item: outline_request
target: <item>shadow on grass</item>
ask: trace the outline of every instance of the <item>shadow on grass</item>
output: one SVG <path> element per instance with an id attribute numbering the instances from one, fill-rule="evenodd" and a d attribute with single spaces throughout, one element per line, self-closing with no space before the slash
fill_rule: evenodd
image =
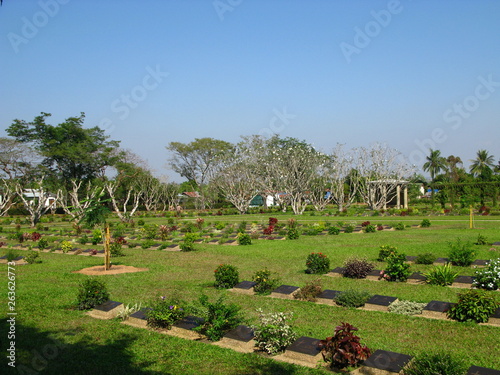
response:
<path id="1" fill-rule="evenodd" d="M 65 341 L 73 341 L 69 338 L 79 334 L 78 330 L 62 332 L 44 332 L 32 327 L 25 326 L 16 321 L 15 328 L 15 338 L 8 338 L 11 325 L 7 318 L 0 319 L 0 341 L 1 345 L 0 374 L 59 374 L 86 375 L 115 374 L 148 375 L 171 374 L 165 371 L 160 372 L 144 370 L 152 362 L 133 363 L 132 355 L 128 353 L 128 349 L 137 337 L 133 335 L 125 335 L 118 340 L 104 344 L 96 344 L 94 338 L 84 337 L 76 343 L 69 344 Z M 9 366 L 9 353 L 11 341 L 15 342 L 15 367 Z"/>

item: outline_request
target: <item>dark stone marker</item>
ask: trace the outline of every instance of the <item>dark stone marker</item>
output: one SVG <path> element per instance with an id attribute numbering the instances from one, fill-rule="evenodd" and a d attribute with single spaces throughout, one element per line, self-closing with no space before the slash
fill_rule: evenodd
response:
<path id="1" fill-rule="evenodd" d="M 487 260 L 476 260 L 470 265 L 473 266 L 477 266 L 482 267 L 486 266 Z"/>
<path id="2" fill-rule="evenodd" d="M 14 259 L 12 260 L 15 261 L 19 261 L 23 259 L 25 257 L 21 256 L 19 256 Z"/>
<path id="3" fill-rule="evenodd" d="M 468 284 L 472 284 L 475 278 L 472 276 L 459 276 L 454 279 L 453 283 Z"/>
<path id="4" fill-rule="evenodd" d="M 152 309 L 147 308 L 146 309 L 142 309 L 138 311 L 137 311 L 130 315 L 130 318 L 133 318 L 146 321 L 147 319 L 146 311 L 150 310 Z"/>
<path id="5" fill-rule="evenodd" d="M 303 336 L 299 338 L 287 348 L 287 351 L 295 352 L 312 356 L 315 356 L 319 354 L 321 350 L 319 344 L 320 341 L 321 340 L 309 337 Z"/>
<path id="6" fill-rule="evenodd" d="M 220 241 L 215 239 L 208 242 L 211 244 L 216 244 Z"/>
<path id="7" fill-rule="evenodd" d="M 236 240 L 229 240 L 224 243 L 226 244 L 233 244 L 237 242 Z"/>
<path id="8" fill-rule="evenodd" d="M 284 294 L 289 295 L 299 289 L 299 287 L 286 285 L 281 285 L 281 286 L 272 291 L 272 293 Z"/>
<path id="9" fill-rule="evenodd" d="M 495 242 L 491 245 L 496 246 L 500 246 L 500 242 Z"/>
<path id="10" fill-rule="evenodd" d="M 423 309 L 425 310 L 443 313 L 450 309 L 450 308 L 453 304 L 454 303 L 432 300 L 434 301 L 429 302 L 425 308 Z"/>
<path id="11" fill-rule="evenodd" d="M 417 258 L 417 256 L 406 256 L 406 261 L 409 262 L 415 262 L 415 261 Z"/>
<path id="12" fill-rule="evenodd" d="M 110 311 L 115 308 L 122 304 L 122 303 L 114 301 L 108 300 L 108 301 L 102 304 L 95 307 L 93 309 L 105 312 L 106 312 Z"/>
<path id="13" fill-rule="evenodd" d="M 447 258 L 437 258 L 434 262 L 434 264 L 440 264 L 438 265 L 444 264 L 449 262 L 449 259 Z"/>
<path id="14" fill-rule="evenodd" d="M 373 270 L 371 271 L 367 274 L 367 278 L 368 276 L 377 277 L 377 279 L 380 275 L 381 270 Z"/>
<path id="15" fill-rule="evenodd" d="M 396 297 L 385 296 L 379 295 L 373 295 L 366 303 L 366 304 L 370 304 L 384 306 L 388 306 L 398 298 Z"/>
<path id="16" fill-rule="evenodd" d="M 243 289 L 248 290 L 253 288 L 257 283 L 252 281 L 241 281 L 241 282 L 234 286 L 234 288 L 241 289 Z"/>
<path id="17" fill-rule="evenodd" d="M 466 375 L 500 375 L 500 371 L 498 370 L 487 368 L 476 366 L 471 366 L 468 371 Z"/>
<path id="18" fill-rule="evenodd" d="M 399 373 L 406 364 L 410 361 L 412 357 L 408 355 L 392 352 L 381 350 L 376 350 L 368 359 L 363 362 L 363 366 L 370 367 L 395 373 Z"/>
<path id="19" fill-rule="evenodd" d="M 426 279 L 426 277 L 422 274 L 419 272 L 414 272 L 408 279 L 409 281 L 413 281 L 412 280 L 424 282 Z"/>
<path id="20" fill-rule="evenodd" d="M 317 296 L 317 298 L 328 299 L 334 299 L 341 293 L 340 291 L 330 290 L 326 289 L 328 290 L 324 290 L 321 294 Z"/>
<path id="21" fill-rule="evenodd" d="M 172 249 L 170 248 L 175 248 L 179 246 L 177 244 L 173 244 L 166 247 L 168 248 Z"/>
<path id="22" fill-rule="evenodd" d="M 203 320 L 201 318 L 189 315 L 184 318 L 173 325 L 175 327 L 187 330 L 191 330 L 201 324 Z"/>
<path id="23" fill-rule="evenodd" d="M 254 337 L 254 332 L 251 327 L 249 327 L 245 325 L 240 325 L 236 327 L 237 328 L 231 330 L 224 335 L 225 338 L 228 338 L 234 340 L 243 342 L 247 342 L 251 341 Z"/>
<path id="24" fill-rule="evenodd" d="M 334 269 L 330 271 L 333 273 L 343 274 L 343 271 L 346 269 L 342 267 L 337 267 Z"/>

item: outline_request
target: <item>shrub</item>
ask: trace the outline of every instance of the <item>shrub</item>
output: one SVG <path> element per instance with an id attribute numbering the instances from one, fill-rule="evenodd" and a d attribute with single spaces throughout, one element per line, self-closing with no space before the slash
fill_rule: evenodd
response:
<path id="1" fill-rule="evenodd" d="M 250 245 L 252 244 L 252 240 L 249 234 L 240 232 L 239 234 L 238 232 L 237 240 L 239 245 Z"/>
<path id="2" fill-rule="evenodd" d="M 371 225 L 370 221 L 364 221 L 366 222 L 362 222 L 361 225 L 363 228 L 369 225 Z"/>
<path id="3" fill-rule="evenodd" d="M 416 256 L 415 263 L 418 264 L 423 264 L 428 265 L 433 264 L 436 259 L 436 257 L 431 253 L 423 253 Z"/>
<path id="4" fill-rule="evenodd" d="M 385 279 L 389 281 L 399 281 L 403 282 L 406 281 L 410 274 L 410 265 L 406 261 L 406 254 L 394 252 L 387 259 L 387 265 L 383 273 Z"/>
<path id="5" fill-rule="evenodd" d="M 195 249 L 194 242 L 198 237 L 196 234 L 188 233 L 184 236 L 184 241 L 179 245 L 180 249 L 185 252 L 190 251 L 194 251 Z"/>
<path id="6" fill-rule="evenodd" d="M 339 235 L 340 233 L 340 228 L 339 228 L 335 226 L 331 226 L 329 227 L 328 228 L 328 234 L 331 235 Z"/>
<path id="7" fill-rule="evenodd" d="M 94 229 L 92 233 L 92 245 L 94 245 L 94 246 L 101 242 L 103 237 L 102 232 L 100 229 Z"/>
<path id="8" fill-rule="evenodd" d="M 118 312 L 117 317 L 118 318 L 124 321 L 128 319 L 130 315 L 140 310 L 141 308 L 141 303 L 137 303 L 133 305 L 127 304 L 127 305 L 123 307 L 123 309 Z"/>
<path id="9" fill-rule="evenodd" d="M 322 283 L 321 279 L 317 279 L 306 283 L 306 285 L 293 294 L 293 298 L 312 302 L 316 302 L 316 297 L 323 292 Z"/>
<path id="10" fill-rule="evenodd" d="M 78 243 L 82 245 L 84 245 L 89 242 L 90 242 L 90 240 L 88 236 L 87 235 L 83 235 L 82 237 L 78 239 Z"/>
<path id="11" fill-rule="evenodd" d="M 426 283 L 433 285 L 437 285 L 444 286 L 451 285 L 456 277 L 457 277 L 458 273 L 453 271 L 450 263 L 446 263 L 448 264 L 436 266 L 426 273 L 422 274 L 426 277 Z"/>
<path id="12" fill-rule="evenodd" d="M 41 234 L 37 232 L 32 232 L 30 235 L 30 239 L 33 241 L 39 241 L 41 238 Z"/>
<path id="13" fill-rule="evenodd" d="M 291 240 L 295 240 L 299 238 L 299 232 L 297 228 L 295 227 L 290 227 L 287 232 L 287 239 Z"/>
<path id="14" fill-rule="evenodd" d="M 77 298 L 77 308 L 80 310 L 88 310 L 105 302 L 109 300 L 109 295 L 105 283 L 94 278 L 88 278 L 80 284 L 78 293 Z"/>
<path id="15" fill-rule="evenodd" d="M 48 248 L 48 242 L 47 240 L 42 238 L 38 241 L 37 246 L 40 249 L 38 250 L 43 250 L 47 248 Z"/>
<path id="16" fill-rule="evenodd" d="M 360 307 L 364 305 L 371 297 L 370 293 L 366 291 L 359 291 L 350 289 L 340 293 L 335 297 L 335 301 L 338 305 L 346 307 Z"/>
<path id="17" fill-rule="evenodd" d="M 448 318 L 462 322 L 470 321 L 478 323 L 486 323 L 490 317 L 500 305 L 496 297 L 483 290 L 472 289 L 458 294 L 460 300 L 450 308 L 447 313 Z"/>
<path id="18" fill-rule="evenodd" d="M 142 249 L 148 249 L 153 246 L 155 242 L 151 239 L 146 239 L 148 240 L 144 240 L 140 245 Z"/>
<path id="19" fill-rule="evenodd" d="M 163 296 L 153 301 L 150 305 L 151 309 L 146 312 L 147 320 L 147 325 L 154 328 L 163 328 L 170 329 L 174 323 L 180 320 L 186 316 L 186 310 L 182 307 L 183 303 L 176 299 L 172 299 L 168 300 Z"/>
<path id="20" fill-rule="evenodd" d="M 256 271 L 251 280 L 257 283 L 254 287 L 254 292 L 263 295 L 268 294 L 274 289 L 278 286 L 279 280 L 278 278 L 273 278 L 271 272 L 267 268 L 258 271 Z"/>
<path id="21" fill-rule="evenodd" d="M 449 242 L 450 251 L 448 255 L 449 260 L 455 265 L 459 266 L 468 267 L 472 264 L 475 259 L 475 252 L 470 242 L 457 238 L 456 242 Z"/>
<path id="22" fill-rule="evenodd" d="M 29 251 L 27 255 L 24 258 L 25 261 L 30 264 L 41 263 L 42 261 L 39 256 L 39 252 L 37 251 Z"/>
<path id="23" fill-rule="evenodd" d="M 439 353 L 435 354 L 423 353 L 416 356 L 413 359 L 403 370 L 403 375 L 433 375 L 437 374 L 444 375 L 465 375 L 469 367 L 463 360 L 446 353 Z"/>
<path id="24" fill-rule="evenodd" d="M 383 245 L 381 246 L 380 247 L 379 254 L 377 260 L 380 261 L 385 261 L 388 256 L 397 251 L 397 248 L 393 246 L 387 245 Z"/>
<path id="25" fill-rule="evenodd" d="M 351 233 L 353 232 L 355 227 L 353 227 L 355 226 L 351 224 L 344 226 L 344 233 Z"/>
<path id="26" fill-rule="evenodd" d="M 234 328 L 243 322 L 243 319 L 240 314 L 240 307 L 234 304 L 224 304 L 224 296 L 219 297 L 214 303 L 209 302 L 208 296 L 202 295 L 198 301 L 198 305 L 193 307 L 193 312 L 202 319 L 201 324 L 193 329 L 207 336 L 208 339 L 212 341 L 219 341 L 225 333 L 227 331 Z"/>
<path id="27" fill-rule="evenodd" d="M 10 262 L 11 262 L 19 256 L 19 254 L 15 251 L 11 249 L 9 249 L 5 255 L 7 257 L 7 261 Z"/>
<path id="28" fill-rule="evenodd" d="M 330 362 L 330 367 L 334 369 L 342 369 L 351 366 L 357 366 L 371 355 L 370 349 L 366 346 L 360 343 L 360 338 L 353 333 L 358 330 L 358 329 L 348 323 L 343 323 L 335 328 L 335 332 L 333 336 L 320 341 L 321 352 L 325 362 Z"/>
<path id="29" fill-rule="evenodd" d="M 214 270 L 215 281 L 214 286 L 219 289 L 226 289 L 234 287 L 239 281 L 239 275 L 238 271 L 236 267 L 228 264 L 221 264 Z"/>
<path id="30" fill-rule="evenodd" d="M 312 253 L 308 255 L 306 262 L 306 267 L 307 267 L 305 272 L 309 274 L 324 274 L 330 271 L 330 262 L 329 258 L 325 255 L 321 253 Z"/>
<path id="31" fill-rule="evenodd" d="M 141 231 L 146 239 L 155 239 L 159 231 L 158 229 L 158 225 L 156 224 L 147 224 L 149 225 L 144 225 L 141 229 Z"/>
<path id="32" fill-rule="evenodd" d="M 60 246 L 63 253 L 66 253 L 72 250 L 73 248 L 73 244 L 69 241 L 62 241 Z"/>
<path id="33" fill-rule="evenodd" d="M 427 304 L 425 303 L 421 303 L 412 301 L 404 300 L 397 300 L 393 302 L 388 306 L 388 311 L 394 313 L 405 315 L 415 315 L 422 314 L 423 310 Z"/>
<path id="34" fill-rule="evenodd" d="M 375 233 L 377 231 L 377 227 L 374 225 L 370 224 L 364 227 L 364 232 L 367 233 Z"/>
<path id="35" fill-rule="evenodd" d="M 475 244 L 478 245 L 485 245 L 487 244 L 487 240 L 486 237 L 480 234 L 479 233 Z"/>
<path id="36" fill-rule="evenodd" d="M 114 238 L 112 242 L 110 244 L 110 252 L 112 256 L 116 257 L 125 256 L 125 255 L 122 250 L 122 246 L 127 244 L 127 242 L 124 237 L 119 236 L 121 237 Z"/>
<path id="37" fill-rule="evenodd" d="M 142 226 L 145 224 L 145 223 L 143 219 L 140 219 L 137 221 L 137 225 Z"/>
<path id="38" fill-rule="evenodd" d="M 479 288 L 490 290 L 497 290 L 500 286 L 500 258 L 496 258 L 498 259 L 491 260 L 487 263 L 485 268 L 476 270 L 475 273 L 475 279 L 473 285 Z"/>
<path id="39" fill-rule="evenodd" d="M 293 316 L 293 312 L 288 314 L 283 312 L 275 313 L 263 313 L 262 309 L 257 309 L 259 316 L 259 324 L 252 327 L 254 331 L 254 338 L 256 345 L 260 350 L 272 355 L 285 350 L 287 346 L 291 345 L 296 340 L 297 336 L 292 327 L 287 321 L 289 319 Z"/>
<path id="40" fill-rule="evenodd" d="M 358 279 L 366 278 L 369 272 L 370 272 L 374 269 L 374 265 L 370 263 L 364 258 L 348 258 L 343 265 L 344 269 L 342 272 L 343 276 L 346 277 Z"/>
<path id="41" fill-rule="evenodd" d="M 431 226 L 431 223 L 429 219 L 423 219 L 420 224 L 421 227 L 423 228 L 427 228 Z"/>
<path id="42" fill-rule="evenodd" d="M 404 223 L 400 222 L 397 225 L 396 223 L 395 229 L 398 230 L 404 230 L 405 228 L 405 227 Z"/>

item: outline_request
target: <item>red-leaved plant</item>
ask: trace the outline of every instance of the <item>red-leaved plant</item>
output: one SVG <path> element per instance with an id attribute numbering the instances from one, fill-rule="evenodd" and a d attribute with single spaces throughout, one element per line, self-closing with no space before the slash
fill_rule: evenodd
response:
<path id="1" fill-rule="evenodd" d="M 360 338 L 353 333 L 358 330 L 357 328 L 348 323 L 343 322 L 335 328 L 334 336 L 321 340 L 319 344 L 324 361 L 330 363 L 330 368 L 342 369 L 351 366 L 357 366 L 371 355 L 370 349 L 366 346 L 360 343 Z"/>

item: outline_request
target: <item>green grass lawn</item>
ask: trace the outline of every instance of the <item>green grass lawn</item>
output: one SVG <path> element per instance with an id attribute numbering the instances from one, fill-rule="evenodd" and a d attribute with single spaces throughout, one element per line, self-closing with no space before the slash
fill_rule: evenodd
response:
<path id="1" fill-rule="evenodd" d="M 212 298 L 225 293 L 228 301 L 240 305 L 249 324 L 256 323 L 256 310 L 293 312 L 297 334 L 321 339 L 332 335 L 335 326 L 342 322 L 348 322 L 359 328 L 358 334 L 372 350 L 381 349 L 408 354 L 441 351 L 456 353 L 471 365 L 500 369 L 500 328 L 335 307 L 299 301 L 275 299 L 269 297 L 242 295 L 214 289 L 214 270 L 220 263 L 230 263 L 238 268 L 241 280 L 250 280 L 254 272 L 265 267 L 278 274 L 282 284 L 301 286 L 319 276 L 304 274 L 306 256 L 312 252 L 322 252 L 330 257 L 331 269 L 341 265 L 350 256 L 364 257 L 373 262 L 378 270 L 385 264 L 376 261 L 380 245 L 391 245 L 408 255 L 430 252 L 440 257 L 447 257 L 448 243 L 459 237 L 474 243 L 480 233 L 491 242 L 500 241 L 500 221 L 492 217 L 478 217 L 475 223 L 476 229 L 468 229 L 468 217 L 431 217 L 431 228 L 411 228 L 401 231 L 314 236 L 302 236 L 297 240 L 272 241 L 255 239 L 251 246 L 229 246 L 198 244 L 194 252 L 174 252 L 124 248 L 125 257 L 111 259 L 113 263 L 148 268 L 148 272 L 100 276 L 106 283 L 112 299 L 127 304 L 142 302 L 145 306 L 149 300 L 160 295 L 177 295 L 189 302 L 196 300 L 203 292 Z M 255 354 L 242 354 L 201 342 L 194 342 L 120 324 L 118 320 L 106 321 L 91 318 L 74 308 L 78 286 L 87 276 L 72 272 L 84 268 L 102 264 L 103 258 L 47 253 L 41 253 L 42 264 L 16 266 L 16 341 L 17 369 L 10 373 L 83 374 L 319 374 L 325 371 L 284 364 Z M 459 289 L 452 288 L 381 281 L 355 280 L 321 276 L 324 289 L 345 290 L 351 288 L 422 302 L 434 300 L 456 302 Z M 400 221 L 410 224 L 420 224 L 421 217 L 388 217 L 364 218 L 354 217 L 340 220 L 361 222 L 367 219 L 374 223 L 394 225 Z M 243 220 L 265 224 L 269 216 L 249 215 L 205 219 L 207 223 L 215 221 L 236 222 Z M 500 252 L 487 245 L 475 246 L 478 259 L 500 258 Z M 299 223 L 330 222 L 334 225 L 340 218 L 296 217 Z M 8 321 L 5 317 L 0 321 L 2 350 L 6 352 Z M 4 292 L 7 287 L 7 265 L 1 264 L 0 275 Z M 473 275 L 473 268 L 454 267 L 460 275 Z M 8 309 L 6 292 L 1 293 L 0 304 L 5 313 Z M 146 223 L 166 223 L 164 218 L 145 218 Z M 432 266 L 412 265 L 413 271 L 426 271 Z M 5 354 L 0 365 L 8 369 Z M 289 217 L 274 215 L 282 222 Z M 69 223 L 55 223 L 63 229 Z"/>

